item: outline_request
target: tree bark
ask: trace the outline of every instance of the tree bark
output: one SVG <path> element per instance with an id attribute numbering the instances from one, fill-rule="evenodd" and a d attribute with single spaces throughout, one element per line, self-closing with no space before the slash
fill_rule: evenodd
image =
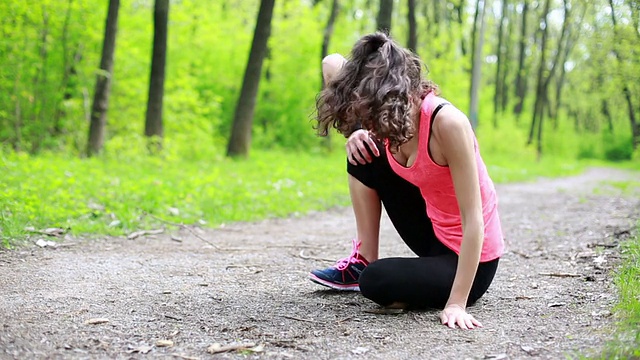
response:
<path id="1" fill-rule="evenodd" d="M 333 33 L 336 19 L 338 15 L 340 7 L 339 0 L 333 0 L 330 11 L 330 15 L 329 17 L 323 33 L 323 37 L 321 53 L 321 60 L 325 58 L 328 54 L 328 50 L 329 46 Z M 321 77 L 324 87 L 324 80 L 321 73 Z"/>
<path id="2" fill-rule="evenodd" d="M 162 149 L 162 139 L 164 134 L 163 127 L 163 105 L 165 74 L 168 32 L 169 0 L 155 0 L 154 13 L 154 30 L 153 49 L 147 106 L 145 124 L 145 134 L 149 139 L 148 147 L 152 153 L 156 153 Z"/>
<path id="3" fill-rule="evenodd" d="M 623 85 L 623 94 L 627 104 L 629 120 L 630 121 L 632 136 L 632 145 L 634 150 L 637 149 L 640 144 L 640 123 L 636 119 L 635 114 L 635 110 L 633 106 L 632 97 L 627 81 L 623 77 L 622 81 Z M 618 38 L 618 28 L 614 5 L 613 0 L 608 0 L 611 8 L 611 16 L 614 29 L 614 39 Z M 619 52 L 616 48 L 616 43 L 614 40 L 613 51 L 619 65 L 623 61 L 622 57 Z"/>
<path id="4" fill-rule="evenodd" d="M 504 62 L 508 61 L 503 50 L 504 29 L 504 25 L 507 18 L 506 13 L 507 12 L 508 0 L 502 0 L 502 4 L 501 17 L 498 32 L 498 42 L 496 54 L 497 56 L 497 61 L 495 81 L 494 102 L 494 115 L 493 122 L 494 128 L 498 127 L 497 115 L 499 111 L 504 87 L 502 74 L 504 65 Z"/>
<path id="5" fill-rule="evenodd" d="M 271 30 L 271 23 L 275 0 L 261 0 L 260 8 L 258 15 L 248 62 L 245 72 L 240 96 L 236 106 L 231 136 L 228 145 L 227 152 L 227 156 L 239 156 L 246 157 L 249 155 L 249 151 L 251 140 L 251 132 L 258 88 L 261 76 L 262 65 L 264 59 Z"/>
<path id="6" fill-rule="evenodd" d="M 415 16 L 416 9 L 416 5 L 415 0 L 408 0 L 408 42 L 407 48 L 415 53 L 417 50 L 417 33 L 416 14 Z"/>
<path id="7" fill-rule="evenodd" d="M 116 42 L 117 24 L 119 5 L 119 0 L 109 0 L 109 5 L 105 28 L 105 32 L 99 73 L 97 75 L 96 85 L 91 113 L 91 119 L 87 149 L 87 155 L 90 156 L 97 154 L 102 150 L 104 143 L 105 128 L 113 69 L 113 59 Z"/>
<path id="8" fill-rule="evenodd" d="M 521 27 L 521 31 L 519 43 L 518 68 L 516 75 L 515 88 L 515 94 L 517 98 L 517 102 L 514 108 L 514 112 L 516 115 L 520 115 L 522 111 L 527 87 L 526 81 L 525 56 L 527 36 L 527 28 L 528 0 L 524 0 L 523 5 Z"/>
<path id="9" fill-rule="evenodd" d="M 550 5 L 550 0 L 546 0 L 541 21 L 544 25 L 542 32 L 540 46 L 540 58 L 537 76 L 536 94 L 533 114 L 527 144 L 530 145 L 533 141 L 536 128 L 538 133 L 537 140 L 537 147 L 536 147 L 538 158 L 542 155 L 542 124 L 544 116 L 544 104 L 546 101 L 544 70 L 546 63 L 546 44 L 549 30 L 548 21 L 548 16 Z"/>
<path id="10" fill-rule="evenodd" d="M 482 59 L 482 50 L 484 42 L 485 24 L 486 26 L 485 17 L 485 10 L 489 4 L 489 0 L 484 0 L 483 2 L 482 9 L 479 16 L 480 26 L 478 30 L 478 38 L 475 42 L 474 54 L 473 59 L 470 92 L 470 104 L 469 117 L 473 128 L 476 129 L 478 125 L 479 87 L 480 89 Z"/>
<path id="11" fill-rule="evenodd" d="M 377 17 L 377 30 L 390 34 L 391 32 L 392 17 L 393 9 L 393 0 L 380 0 L 379 5 L 379 11 Z"/>

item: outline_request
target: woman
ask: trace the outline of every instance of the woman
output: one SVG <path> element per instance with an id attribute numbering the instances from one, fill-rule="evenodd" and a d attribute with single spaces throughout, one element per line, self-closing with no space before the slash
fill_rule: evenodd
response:
<path id="1" fill-rule="evenodd" d="M 337 289 L 361 291 L 364 296 L 383 306 L 408 308 L 441 307 L 440 321 L 452 328 L 470 329 L 483 326 L 465 309 L 484 294 L 492 281 L 504 248 L 495 189 L 480 155 L 474 133 L 465 115 L 437 95 L 436 85 L 422 78 L 422 64 L 418 57 L 398 45 L 385 34 L 375 33 L 361 38 L 352 49 L 351 58 L 336 72 L 335 58 L 325 61 L 325 73 L 330 79 L 317 101 L 318 133 L 325 136 L 332 127 L 351 139 L 347 145 L 349 156 L 349 185 L 356 222 L 357 233 L 352 254 L 331 268 L 312 271 L 310 277 L 312 281 Z M 378 252 L 381 203 L 403 240 L 418 257 L 378 259 Z"/>

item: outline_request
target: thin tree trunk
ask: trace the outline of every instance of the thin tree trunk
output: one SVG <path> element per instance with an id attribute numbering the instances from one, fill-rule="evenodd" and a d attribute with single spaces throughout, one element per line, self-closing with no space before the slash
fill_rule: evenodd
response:
<path id="1" fill-rule="evenodd" d="M 380 0 L 379 5 L 379 11 L 377 17 L 377 30 L 390 34 L 391 32 L 392 19 L 393 7 L 393 0 Z"/>
<path id="2" fill-rule="evenodd" d="M 504 71 L 503 67 L 505 62 L 508 61 L 503 50 L 504 29 L 504 25 L 507 18 L 506 13 L 507 12 L 508 0 L 502 0 L 502 6 L 500 22 L 498 32 L 498 42 L 496 54 L 497 54 L 497 61 L 495 81 L 493 125 L 496 129 L 498 126 L 498 114 L 500 110 L 500 101 L 504 87 L 502 73 Z"/>
<path id="3" fill-rule="evenodd" d="M 606 99 L 602 99 L 601 104 L 601 111 L 607 121 L 608 127 L 610 132 L 613 132 L 614 127 L 613 124 L 611 113 L 610 114 L 608 103 Z"/>
<path id="4" fill-rule="evenodd" d="M 545 83 L 544 70 L 546 63 L 546 45 L 548 34 L 548 16 L 551 0 L 546 0 L 544 6 L 543 15 L 541 22 L 545 24 L 544 28 L 542 31 L 540 46 L 540 58 L 537 76 L 537 81 L 535 102 L 533 115 L 530 128 L 527 144 L 529 145 L 533 142 L 536 126 L 539 132 L 542 128 L 541 123 L 544 119 L 545 90 L 544 83 Z M 541 155 L 541 145 L 542 137 L 540 133 L 538 133 L 537 140 L 538 140 L 537 153 L 539 158 Z"/>
<path id="5" fill-rule="evenodd" d="M 256 101 L 263 63 L 271 30 L 271 23 L 275 0 L 261 0 L 260 8 L 258 15 L 249 57 L 244 77 L 240 96 L 235 111 L 232 131 L 227 150 L 227 156 L 248 156 L 251 140 L 251 132 Z"/>
<path id="6" fill-rule="evenodd" d="M 511 71 L 511 66 L 513 62 L 511 61 L 512 49 L 512 42 L 510 38 L 510 34 L 512 34 L 514 27 L 514 23 L 513 19 L 509 19 L 508 23 L 508 27 L 506 33 L 507 35 L 507 39 L 504 44 L 505 48 L 504 55 L 504 68 L 501 75 L 501 80 L 502 87 L 500 101 L 500 111 L 504 112 L 507 108 L 509 101 L 510 87 L 507 81 L 508 76 Z"/>
<path id="7" fill-rule="evenodd" d="M 164 134 L 163 127 L 163 105 L 165 74 L 168 32 L 169 0 L 155 0 L 154 15 L 154 32 L 153 49 L 147 107 L 145 123 L 145 134 L 149 139 L 148 146 L 151 153 L 156 153 L 162 150 L 162 139 Z"/>
<path id="8" fill-rule="evenodd" d="M 339 12 L 340 8 L 339 0 L 333 0 L 330 11 L 330 15 L 323 33 L 323 40 L 322 45 L 321 60 L 325 58 L 328 54 L 328 50 L 331 39 L 333 34 L 335 22 Z M 329 132 L 325 138 L 324 136 L 323 144 L 326 149 L 330 151 L 332 150 L 332 144 L 331 135 Z M 324 79 L 321 71 L 321 77 L 322 89 L 325 86 Z"/>
<path id="9" fill-rule="evenodd" d="M 96 84 L 91 114 L 91 119 L 87 149 L 87 155 L 91 156 L 98 153 L 102 150 L 104 143 L 105 130 L 113 69 L 113 58 L 116 42 L 118 12 L 119 8 L 119 0 L 109 0 L 109 5 L 105 28 L 104 40 L 100 65 L 100 70 L 97 75 Z"/>
<path id="10" fill-rule="evenodd" d="M 463 17 L 465 4 L 466 0 L 460 0 L 459 4 L 455 5 L 454 6 L 455 12 L 456 10 L 458 23 L 460 30 L 463 29 L 463 24 L 464 20 Z M 467 48 L 465 36 L 459 36 L 460 40 L 460 48 L 462 56 L 465 57 L 467 53 Z"/>
<path id="11" fill-rule="evenodd" d="M 484 0 L 480 16 L 479 32 L 477 41 L 475 46 L 472 67 L 472 71 L 470 91 L 470 105 L 469 116 L 471 124 L 475 130 L 478 126 L 478 117 L 479 93 L 481 78 L 482 56 L 482 50 L 484 42 L 484 36 L 486 23 L 485 18 L 485 12 L 490 0 Z"/>
<path id="12" fill-rule="evenodd" d="M 476 50 L 477 35 L 478 23 L 480 15 L 480 12 L 481 0 L 476 0 L 476 4 L 475 9 L 473 27 L 472 25 L 471 40 L 471 59 L 470 64 L 472 69 L 475 62 Z"/>
<path id="13" fill-rule="evenodd" d="M 632 145 L 634 150 L 637 149 L 640 144 L 640 124 L 636 119 L 635 115 L 635 111 L 632 100 L 631 92 L 628 85 L 627 81 L 623 77 L 622 81 L 623 85 L 623 94 L 625 98 L 627 105 L 629 118 L 631 127 L 632 137 Z M 613 0 L 608 0 L 611 8 L 611 16 L 614 29 L 614 39 L 619 37 L 618 36 L 617 20 L 615 14 L 615 9 L 614 5 Z M 613 51 L 618 63 L 619 64 L 623 62 L 622 57 L 616 47 L 615 40 L 614 42 Z"/>
<path id="14" fill-rule="evenodd" d="M 333 0 L 332 3 L 329 17 L 323 33 L 323 37 L 321 53 L 321 60 L 325 58 L 328 54 L 328 50 L 333 33 L 336 19 L 338 15 L 340 8 L 339 0 Z M 324 80 L 321 73 L 321 77 L 324 87 Z"/>
<path id="15" fill-rule="evenodd" d="M 19 92 L 20 82 L 21 77 L 22 73 L 22 62 L 17 63 L 17 69 L 16 76 L 14 84 L 15 104 L 14 115 L 14 132 L 15 137 L 13 141 L 13 149 L 17 152 L 21 151 L 22 147 L 22 111 Z M 25 35 L 25 49 L 26 47 L 26 41 L 27 37 Z"/>
<path id="16" fill-rule="evenodd" d="M 31 153 L 37 153 L 42 145 L 47 127 L 43 119 L 43 113 L 45 112 L 48 98 L 44 91 L 47 84 L 48 72 L 48 51 L 49 21 L 49 15 L 43 4 L 43 27 L 41 35 L 41 39 L 40 58 L 41 62 L 39 71 L 38 71 L 34 80 L 34 108 L 33 119 L 35 126 L 36 135 L 31 143 Z"/>
<path id="17" fill-rule="evenodd" d="M 408 48 L 415 53 L 417 50 L 417 28 L 415 11 L 416 9 L 416 5 L 415 0 L 408 0 L 408 28 L 409 26 L 408 33 Z"/>
<path id="18" fill-rule="evenodd" d="M 521 27 L 521 31 L 519 43 L 518 69 L 516 74 L 515 89 L 515 94 L 517 98 L 517 102 L 514 108 L 514 114 L 520 115 L 522 111 L 527 87 L 526 81 L 525 56 L 527 36 L 527 30 L 528 0 L 524 0 L 523 5 Z M 519 115 L 518 117 L 515 119 L 519 119 Z"/>
<path id="19" fill-rule="evenodd" d="M 65 15 L 65 19 L 63 24 L 62 39 L 61 38 L 63 55 L 63 75 L 60 87 L 60 92 L 64 95 L 57 101 L 56 110 L 53 121 L 52 135 L 57 136 L 63 132 L 61 121 L 62 118 L 66 116 L 66 112 L 64 110 L 64 102 L 70 100 L 72 97 L 72 91 L 69 87 L 71 77 L 77 75 L 76 66 L 75 68 L 76 63 L 80 61 L 81 57 L 81 53 L 79 47 L 74 53 L 70 60 L 68 37 L 68 31 L 71 15 L 73 0 L 68 0 L 67 10 Z"/>

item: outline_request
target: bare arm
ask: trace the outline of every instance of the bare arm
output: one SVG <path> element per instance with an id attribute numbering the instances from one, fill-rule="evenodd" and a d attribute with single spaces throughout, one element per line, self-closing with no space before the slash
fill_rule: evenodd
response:
<path id="1" fill-rule="evenodd" d="M 433 134 L 437 141 L 442 155 L 450 169 L 461 217 L 463 236 L 456 274 L 449 299 L 441 317 L 442 322 L 451 327 L 471 328 L 482 325 L 470 315 L 466 313 L 466 306 L 468 298 L 478 267 L 484 239 L 484 225 L 479 180 L 473 140 L 473 131 L 466 116 L 456 108 L 451 106 L 443 108 L 437 115 L 438 121 L 434 122 Z"/>

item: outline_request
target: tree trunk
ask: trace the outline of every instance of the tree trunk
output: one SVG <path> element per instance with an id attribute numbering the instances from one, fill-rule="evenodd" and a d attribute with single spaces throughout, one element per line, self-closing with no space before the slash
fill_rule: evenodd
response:
<path id="1" fill-rule="evenodd" d="M 329 19 L 328 20 L 323 33 L 323 37 L 321 53 L 321 60 L 325 58 L 328 54 L 328 50 L 331 39 L 334 29 L 335 22 L 339 12 L 340 7 L 339 0 L 333 0 L 332 2 Z M 321 72 L 321 77 L 324 88 L 324 80 Z"/>
<path id="2" fill-rule="evenodd" d="M 457 17 L 458 23 L 460 27 L 460 32 L 462 28 L 463 29 L 464 18 L 463 17 L 465 4 L 466 0 L 460 0 L 458 4 L 454 4 L 454 8 L 457 15 Z M 465 36 L 459 36 L 460 40 L 460 48 L 462 56 L 465 57 L 467 53 L 467 48 Z"/>
<path id="3" fill-rule="evenodd" d="M 536 95 L 533 115 L 530 128 L 527 144 L 529 145 L 533 142 L 536 126 L 538 131 L 537 142 L 538 140 L 537 151 L 538 158 L 540 158 L 542 151 L 541 140 L 542 142 L 542 134 L 540 133 L 542 129 L 542 122 L 544 118 L 544 104 L 546 100 L 544 70 L 546 63 L 546 44 L 549 30 L 548 21 L 548 16 L 551 0 L 546 0 L 541 21 L 545 25 L 542 31 L 540 46 L 540 58 L 537 76 Z"/>
<path id="4" fill-rule="evenodd" d="M 497 56 L 497 61 L 495 82 L 494 101 L 494 114 L 493 122 L 494 128 L 498 128 L 498 114 L 502 97 L 502 93 L 504 89 L 503 79 L 502 75 L 504 63 L 508 61 L 503 50 L 504 29 L 504 25 L 507 18 L 506 13 L 507 12 L 508 0 L 502 0 L 502 4 L 501 17 L 498 32 L 498 42 L 496 54 Z"/>
<path id="5" fill-rule="evenodd" d="M 481 0 L 476 0 L 476 4 L 474 16 L 474 20 L 472 28 L 471 37 L 471 59 L 470 64 L 472 69 L 475 62 L 476 50 L 477 34 L 478 24 L 480 13 Z"/>
<path id="6" fill-rule="evenodd" d="M 518 69 L 516 74 L 515 89 L 515 94 L 517 98 L 517 102 L 514 108 L 514 112 L 516 115 L 520 115 L 522 111 L 527 87 L 526 81 L 525 56 L 527 37 L 527 25 L 528 5 L 527 0 L 524 0 L 522 14 L 521 31 L 519 43 Z"/>
<path id="7" fill-rule="evenodd" d="M 408 34 L 408 43 L 407 47 L 413 52 L 417 52 L 417 30 L 416 17 L 415 13 L 416 7 L 415 0 L 408 0 L 408 27 L 409 25 Z"/>
<path id="8" fill-rule="evenodd" d="M 117 28 L 117 24 L 119 5 L 119 0 L 109 0 L 109 5 L 105 28 L 105 32 L 99 73 L 97 75 L 96 85 L 91 113 L 91 119 L 87 149 L 87 155 L 91 156 L 100 152 L 103 147 L 106 121 L 113 69 L 113 58 L 115 49 Z"/>
<path id="9" fill-rule="evenodd" d="M 53 128 L 51 134 L 55 136 L 59 135 L 63 131 L 61 123 L 61 119 L 66 115 L 63 107 L 64 101 L 68 100 L 72 98 L 72 92 L 69 88 L 70 77 L 78 74 L 75 68 L 76 59 L 77 61 L 81 58 L 79 50 L 75 52 L 74 61 L 72 62 L 69 60 L 70 56 L 69 52 L 68 33 L 69 24 L 71 16 L 71 11 L 73 0 L 68 0 L 67 8 L 63 24 L 61 44 L 62 42 L 62 50 L 63 64 L 62 68 L 63 74 L 60 89 L 63 95 L 62 98 L 57 101 L 56 110 L 53 120 Z"/>
<path id="10" fill-rule="evenodd" d="M 338 15 L 340 7 L 339 0 L 333 0 L 330 11 L 330 15 L 325 28 L 323 35 L 322 49 L 321 56 L 321 62 L 328 54 L 328 49 L 330 42 L 334 29 L 335 21 Z M 328 150 L 332 152 L 332 145 L 331 134 L 327 132 L 327 135 L 322 142 L 324 147 Z M 324 82 L 324 78 L 321 70 L 320 74 L 322 87 L 324 89 L 325 84 Z"/>
<path id="11" fill-rule="evenodd" d="M 393 0 L 380 0 L 379 5 L 379 11 L 377 17 L 377 30 L 390 34 L 391 32 L 392 17 L 393 9 Z"/>
<path id="12" fill-rule="evenodd" d="M 623 94 L 627 104 L 629 118 L 631 127 L 632 137 L 632 145 L 634 150 L 637 149 L 640 144 L 640 124 L 636 119 L 635 114 L 635 110 L 633 106 L 632 97 L 627 81 L 623 77 L 622 81 L 623 85 Z M 615 14 L 615 9 L 614 5 L 613 0 L 608 0 L 611 8 L 611 16 L 614 29 L 614 39 L 617 40 L 618 36 L 617 22 Z M 619 52 L 616 48 L 616 43 L 614 40 L 613 51 L 618 63 L 619 64 L 623 62 L 622 57 Z"/>
<path id="13" fill-rule="evenodd" d="M 227 150 L 227 156 L 239 156 L 248 157 L 251 140 L 251 131 L 262 67 L 271 30 L 271 23 L 275 0 L 261 0 L 261 2 L 248 61 L 243 80 L 241 92 L 235 111 L 232 131 Z"/>
<path id="14" fill-rule="evenodd" d="M 478 126 L 478 114 L 479 92 L 481 77 L 481 69 L 483 60 L 482 57 L 482 50 L 484 41 L 485 25 L 486 25 L 485 18 L 485 11 L 490 0 L 485 0 L 483 3 L 481 12 L 479 18 L 480 23 L 478 33 L 478 38 L 475 45 L 472 67 L 472 71 L 470 91 L 470 105 L 469 116 L 471 124 L 475 130 Z"/>
<path id="15" fill-rule="evenodd" d="M 146 116 L 145 125 L 145 136 L 149 137 L 148 147 L 151 153 L 159 152 L 162 148 L 163 128 L 163 104 L 165 73 L 168 31 L 169 4 L 169 0 L 155 0 L 154 15 L 154 32 L 153 49 Z"/>
<path id="16" fill-rule="evenodd" d="M 511 72 L 511 65 L 514 63 L 511 61 L 512 49 L 512 41 L 510 41 L 510 36 L 507 36 L 507 41 L 505 41 L 504 59 L 505 59 L 500 82 L 501 80 L 502 87 L 500 101 L 500 111 L 503 112 L 507 109 L 507 106 L 509 102 L 510 85 L 507 81 L 508 76 Z M 514 27 L 515 19 L 508 19 L 508 27 L 505 34 L 512 34 Z"/>
<path id="17" fill-rule="evenodd" d="M 33 107 L 35 110 L 33 114 L 33 123 L 35 126 L 35 136 L 31 143 L 31 153 L 36 153 L 39 151 L 44 139 L 44 135 L 47 129 L 47 125 L 43 119 L 43 114 L 46 110 L 48 97 L 45 91 L 48 75 L 48 65 L 47 65 L 49 54 L 48 50 L 49 26 L 49 14 L 43 4 L 43 26 L 41 34 L 40 61 L 40 67 L 34 79 L 34 94 Z"/>

